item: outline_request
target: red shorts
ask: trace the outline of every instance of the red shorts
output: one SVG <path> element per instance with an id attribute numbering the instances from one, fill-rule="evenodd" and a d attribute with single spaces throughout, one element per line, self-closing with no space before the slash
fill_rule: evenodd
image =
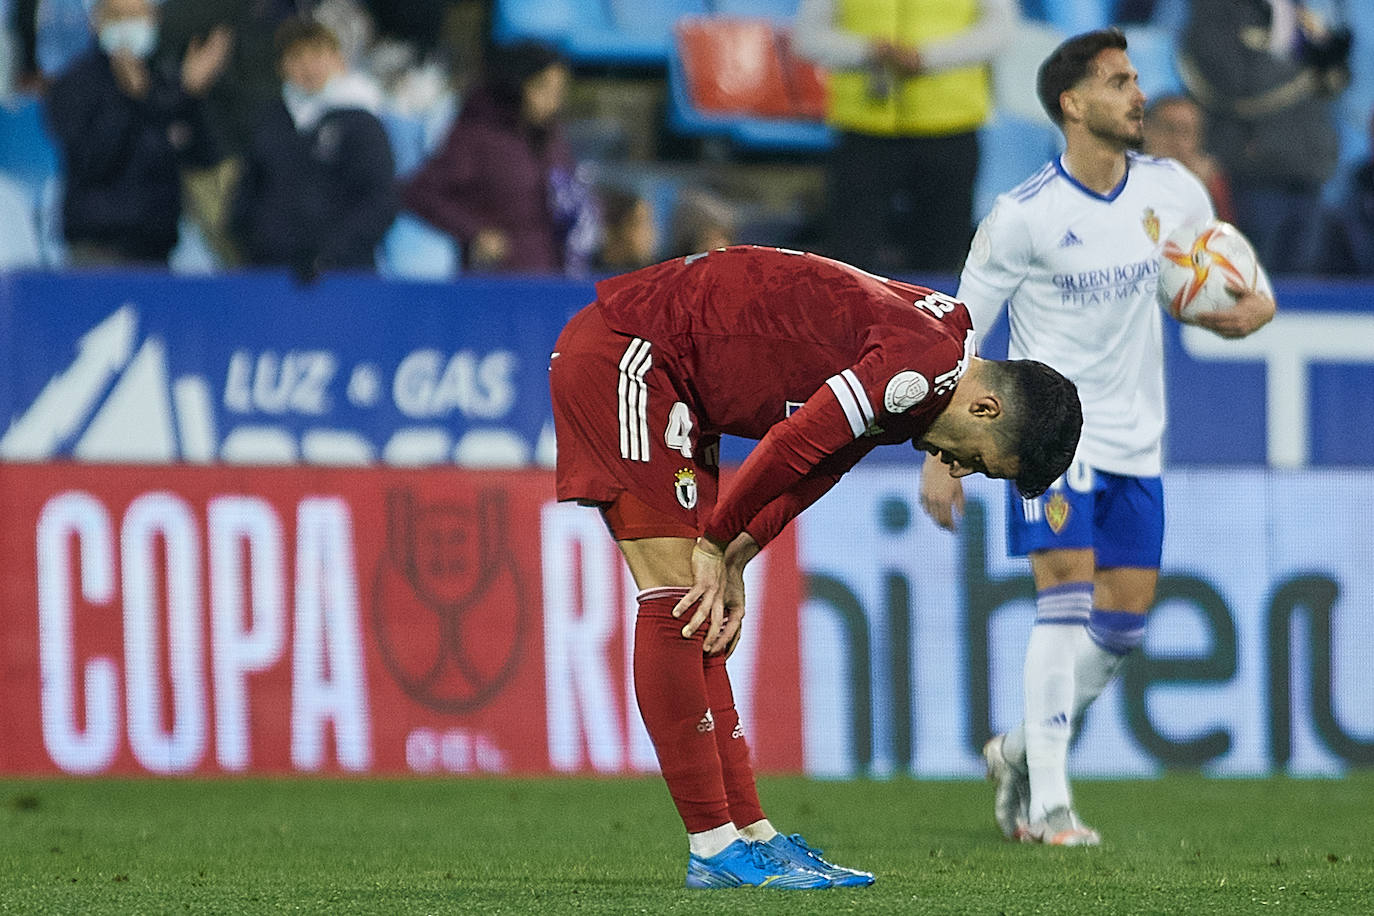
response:
<path id="1" fill-rule="evenodd" d="M 719 480 L 719 436 L 700 436 L 694 410 L 673 370 L 672 363 L 648 341 L 618 333 L 607 327 L 596 302 L 575 314 L 558 338 L 550 364 L 550 384 L 557 445 L 556 490 L 559 501 L 573 500 L 600 506 L 615 539 L 698 536 L 715 506 Z"/>

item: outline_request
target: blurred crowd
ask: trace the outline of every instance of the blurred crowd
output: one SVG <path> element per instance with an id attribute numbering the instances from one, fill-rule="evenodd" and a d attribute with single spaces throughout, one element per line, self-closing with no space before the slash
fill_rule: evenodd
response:
<path id="1" fill-rule="evenodd" d="M 602 275 L 733 242 L 794 243 L 885 272 L 957 272 L 973 228 L 981 132 L 999 105 L 990 70 L 1015 44 L 1021 23 L 1042 13 L 1045 0 L 949 0 L 922 3 L 923 18 L 896 27 L 851 0 L 797 0 L 790 28 L 796 49 L 830 73 L 829 112 L 838 140 L 823 160 L 825 199 L 785 233 L 760 231 L 742 218 L 749 206 L 703 175 L 729 170 L 732 153 L 665 143 L 667 156 L 704 158 L 709 166 L 665 196 L 636 174 L 596 160 L 597 143 L 579 142 L 567 119 L 569 94 L 586 74 L 556 48 L 533 41 L 492 42 L 490 2 L 460 0 L 0 0 L 0 213 L 6 214 L 0 265 L 139 265 L 211 271 L 247 266 L 287 268 L 305 282 L 328 270 L 383 271 L 427 251 L 445 265 L 434 276 L 466 272 Z M 1334 106 L 1350 82 L 1352 54 L 1361 37 L 1309 4 L 1286 0 L 1120 0 L 1099 6 L 1118 23 L 1168 23 L 1181 90 L 1153 99 L 1146 114 L 1146 153 L 1179 159 L 1207 186 L 1220 216 L 1241 226 L 1274 273 L 1374 274 L 1374 163 L 1342 159 Z M 34 182 L 39 155 L 18 139 L 33 127 L 55 148 L 54 181 Z"/>

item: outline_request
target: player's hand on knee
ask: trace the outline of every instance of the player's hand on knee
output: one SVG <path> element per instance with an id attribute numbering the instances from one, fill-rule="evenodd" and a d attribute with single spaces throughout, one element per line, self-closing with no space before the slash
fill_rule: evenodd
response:
<path id="1" fill-rule="evenodd" d="M 948 467 L 934 455 L 928 455 L 923 464 L 921 477 L 920 500 L 923 509 L 938 526 L 949 531 L 957 530 L 958 521 L 964 513 L 965 499 L 961 481 L 950 476 Z"/>
<path id="2" fill-rule="evenodd" d="M 679 618 L 695 605 L 695 611 L 681 631 L 684 638 L 691 638 L 704 621 L 710 620 L 712 624 L 707 633 L 708 640 L 718 633 L 724 614 L 726 579 L 724 552 L 721 547 L 704 538 L 699 538 L 692 552 L 691 561 L 694 583 L 685 596 L 674 606 L 673 615 Z"/>
<path id="3" fill-rule="evenodd" d="M 745 612 L 742 604 L 739 608 L 733 609 L 727 606 L 726 613 L 720 633 L 713 644 L 708 640 L 702 648 L 705 654 L 713 655 L 722 654 L 728 659 L 737 646 L 742 633 L 742 625 Z"/>

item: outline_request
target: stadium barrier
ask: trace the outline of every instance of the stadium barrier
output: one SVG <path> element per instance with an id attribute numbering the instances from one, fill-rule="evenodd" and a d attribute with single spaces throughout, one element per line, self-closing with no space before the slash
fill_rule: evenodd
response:
<path id="1" fill-rule="evenodd" d="M 305 289 L 273 275 L 194 279 L 121 274 L 0 277 L 0 404 L 9 422 L 0 438 L 0 639 L 4 647 L 0 772 L 32 774 L 445 773 L 647 772 L 655 762 L 629 690 L 627 637 L 634 590 L 594 511 L 552 503 L 545 364 L 558 327 L 593 294 L 587 283 L 470 280 L 442 287 L 337 277 Z M 1360 671 L 1374 593 L 1368 519 L 1374 516 L 1374 468 L 1345 451 L 1371 433 L 1368 288 L 1290 286 L 1281 334 L 1223 350 L 1166 324 L 1175 401 L 1164 581 L 1145 646 L 1089 717 L 1073 765 L 1092 776 L 1137 776 L 1185 765 L 1221 775 L 1330 775 L 1374 763 L 1374 686 Z M 920 514 L 910 449 L 894 448 L 851 474 L 751 566 L 749 630 L 731 665 L 744 723 L 763 769 L 829 776 L 978 776 L 981 740 L 1016 721 L 1020 657 L 1032 612 L 1028 567 L 1002 547 L 1004 501 L 996 484 L 970 481 L 970 509 L 957 536 L 938 531 Z M 1204 431 L 1180 444 L 1179 429 Z"/>

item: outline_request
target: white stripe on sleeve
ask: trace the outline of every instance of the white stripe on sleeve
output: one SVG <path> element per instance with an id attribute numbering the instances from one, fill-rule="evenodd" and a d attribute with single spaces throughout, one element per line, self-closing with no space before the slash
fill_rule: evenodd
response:
<path id="1" fill-rule="evenodd" d="M 856 398 L 853 387 L 844 376 L 847 372 L 851 377 L 853 373 L 846 369 L 845 372 L 831 377 L 826 382 L 834 394 L 849 424 L 852 433 L 856 439 L 867 430 L 870 421 L 866 419 L 864 411 L 868 406 L 867 399 L 859 386 L 860 395 L 864 397 L 862 403 Z"/>

